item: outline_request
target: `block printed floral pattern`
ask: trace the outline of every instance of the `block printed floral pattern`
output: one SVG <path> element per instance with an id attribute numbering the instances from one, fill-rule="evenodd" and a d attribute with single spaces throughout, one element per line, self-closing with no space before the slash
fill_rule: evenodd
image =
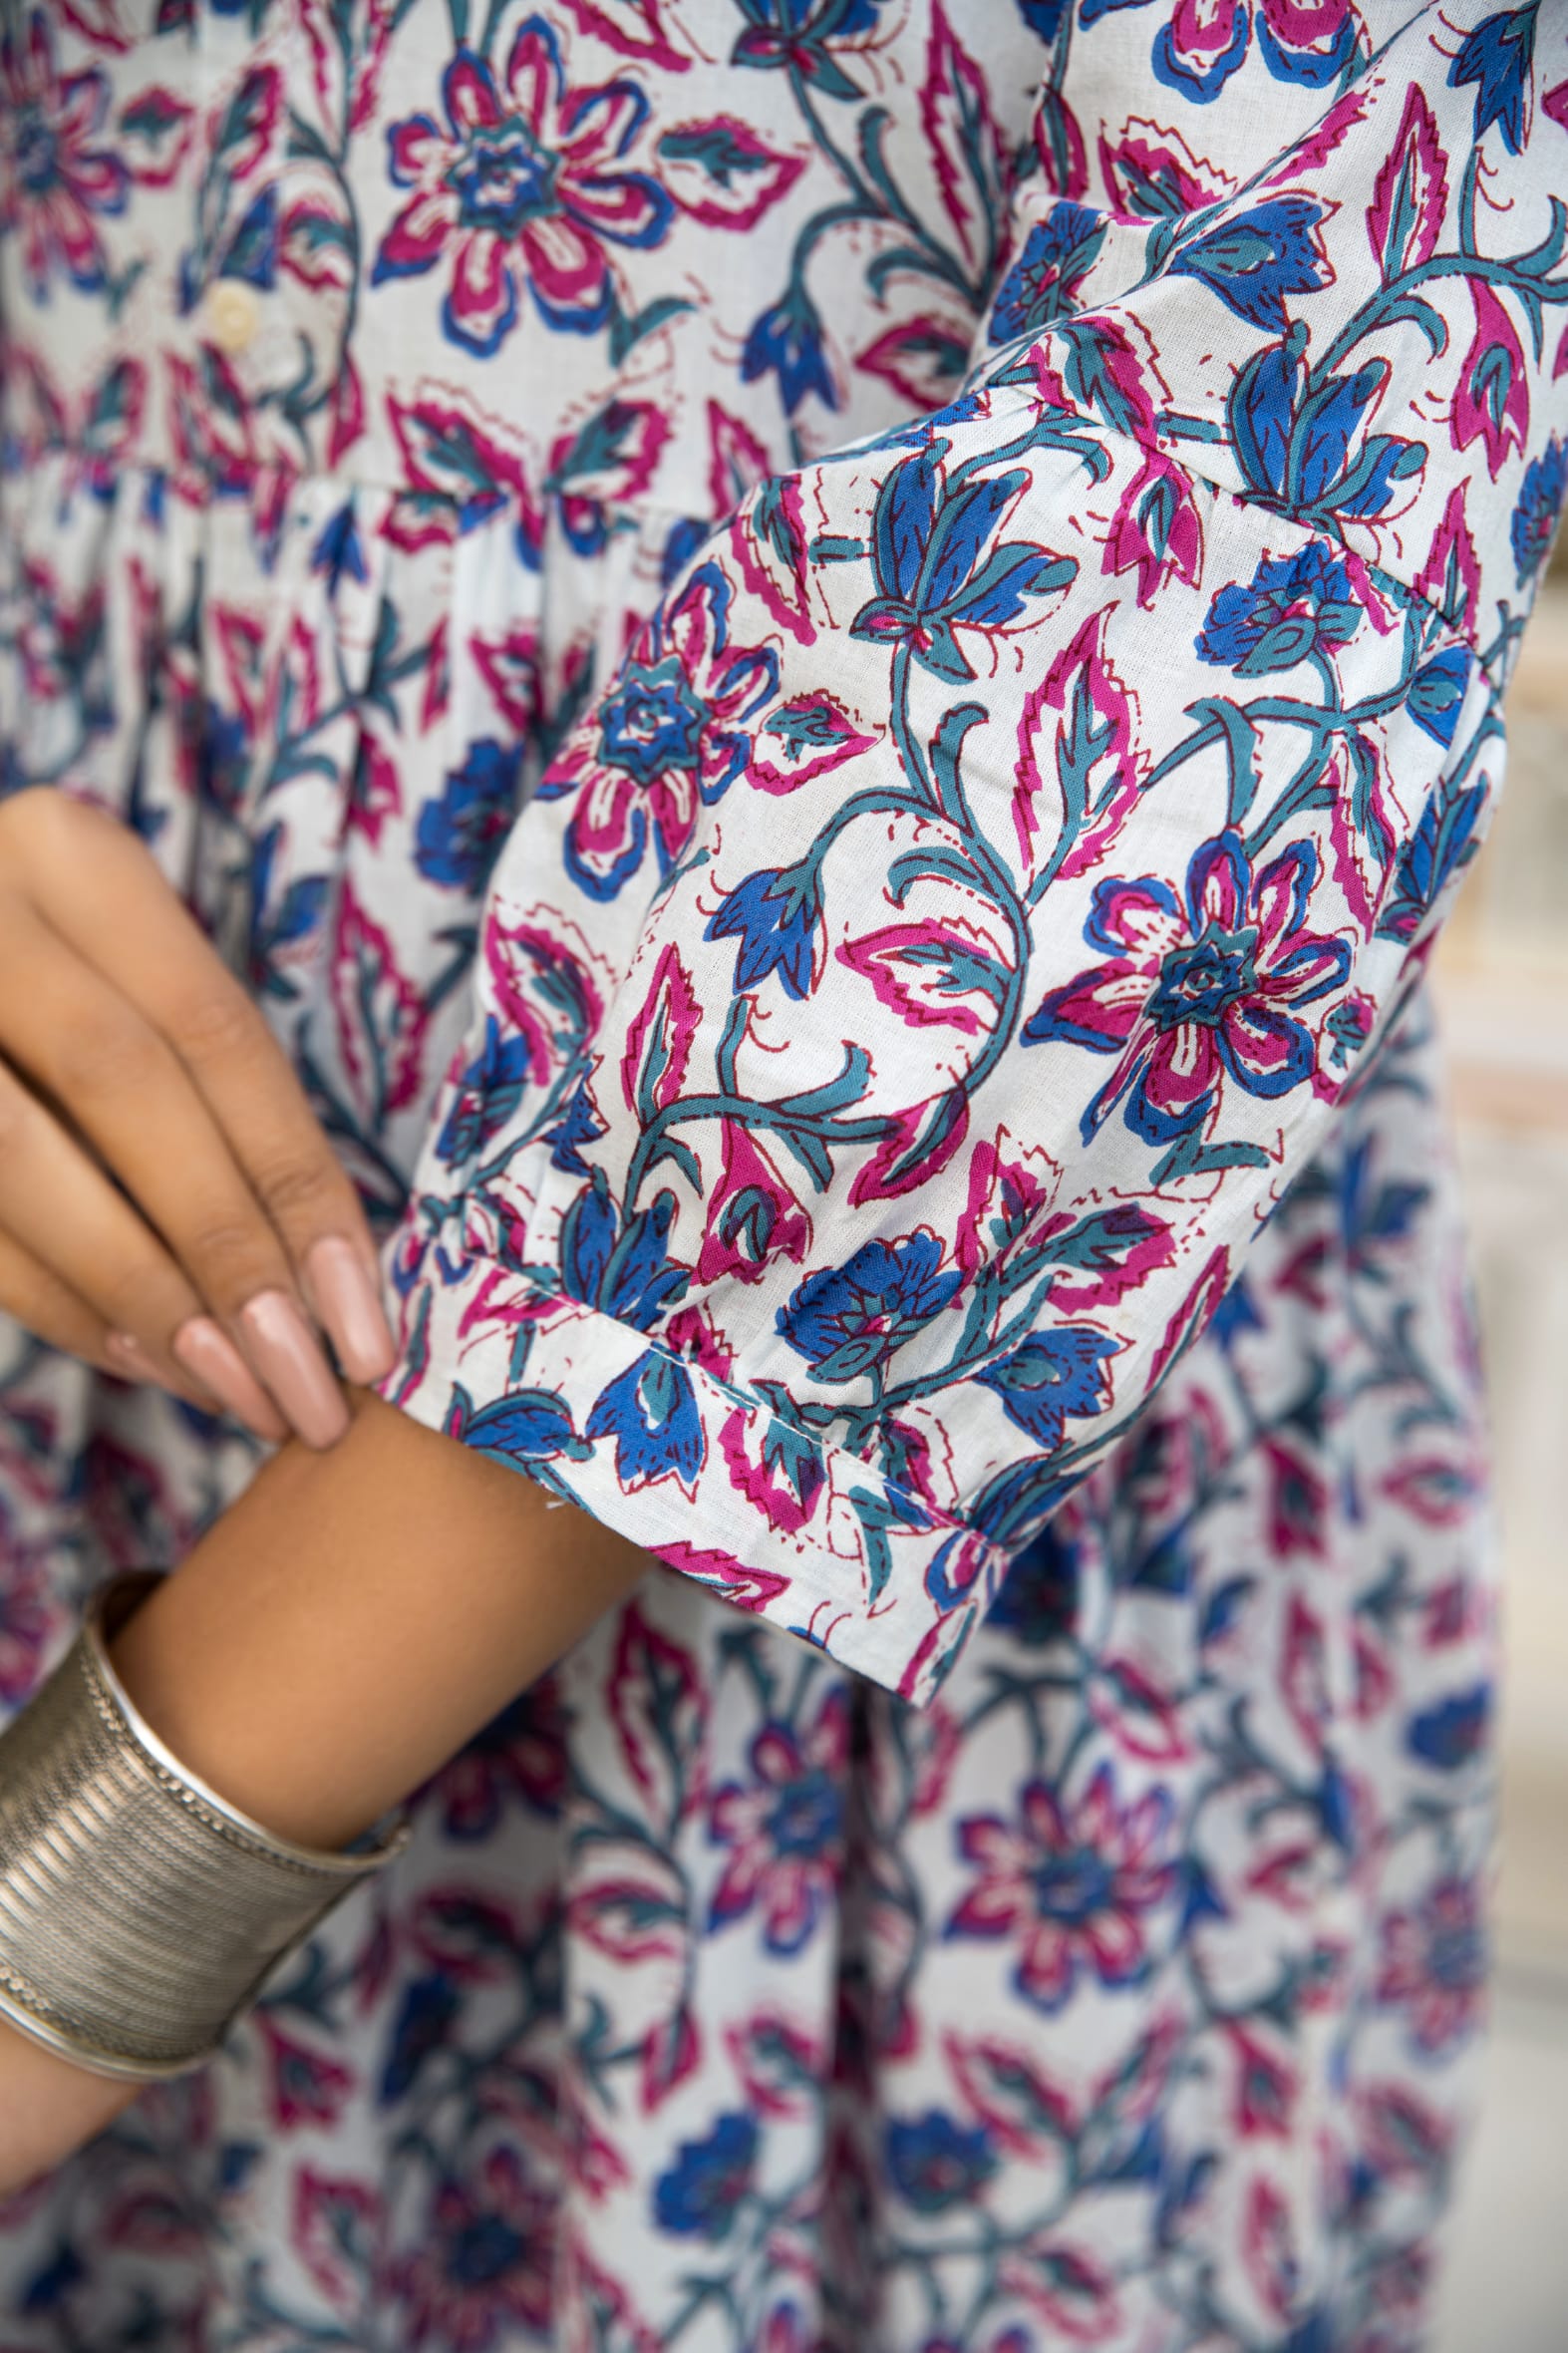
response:
<path id="1" fill-rule="evenodd" d="M 381 1225 L 404 1347 L 388 1396 L 627 1532 L 656 1557 L 639 1592 L 424 1792 L 407 1862 L 285 1968 L 224 2056 L 0 2216 L 0 2353 L 135 2343 L 212 2353 L 1413 2353 L 1423 2342 L 1485 1985 L 1492 1590 L 1475 1367 L 1422 971 L 1502 782 L 1501 696 L 1568 484 L 1568 23 L 1550 6 L 1398 0 L 0 0 L 0 787 L 87 793 L 139 830 L 258 996 Z M 24 1703 L 107 1564 L 176 1554 L 253 1468 L 237 1435 L 66 1363 L 0 1331 L 0 1703 Z"/>

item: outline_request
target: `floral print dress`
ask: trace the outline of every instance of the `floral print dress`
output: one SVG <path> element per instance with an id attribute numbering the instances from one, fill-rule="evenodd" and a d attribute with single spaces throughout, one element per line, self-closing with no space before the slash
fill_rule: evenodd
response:
<path id="1" fill-rule="evenodd" d="M 382 1226 L 404 1349 L 386 1394 L 649 1546 L 643 1586 L 421 1795 L 410 1856 L 291 1963 L 203 2078 L 151 2095 L 107 2138 L 0 2215 L 0 2349 L 635 2353 L 1411 2353 L 1423 2343 L 1483 1988 L 1493 1599 L 1472 1340 L 1421 973 L 1502 778 L 1501 697 L 1568 473 L 1568 10 L 1466 0 L 2 0 L 0 151 L 5 469 L 0 498 L 0 783 L 93 795 L 141 833 L 256 992 Z M 0 1699 L 23 1704 L 111 1564 L 175 1556 L 252 1469 L 241 1435 L 60 1360 L 0 1333 Z"/>

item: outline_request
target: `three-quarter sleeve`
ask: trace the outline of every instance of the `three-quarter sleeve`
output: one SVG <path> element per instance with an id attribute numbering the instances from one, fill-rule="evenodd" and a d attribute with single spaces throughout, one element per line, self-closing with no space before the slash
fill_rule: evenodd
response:
<path id="1" fill-rule="evenodd" d="M 1500 692 L 1565 483 L 1568 24 L 1557 11 L 1425 8 L 1290 149 L 1227 200 L 1180 217 L 1133 221 L 1038 177 L 1026 185 L 985 351 L 963 396 L 935 415 L 762 485 L 691 560 L 560 750 L 497 863 L 484 916 L 469 1036 L 442 1095 L 393 1264 L 404 1356 L 385 1393 L 422 1420 L 533 1475 L 681 1571 L 918 1701 L 936 1689 L 1016 1553 L 1127 1427 L 1226 1294 L 1249 1240 L 1320 1146 L 1421 963 L 1501 778 Z"/>

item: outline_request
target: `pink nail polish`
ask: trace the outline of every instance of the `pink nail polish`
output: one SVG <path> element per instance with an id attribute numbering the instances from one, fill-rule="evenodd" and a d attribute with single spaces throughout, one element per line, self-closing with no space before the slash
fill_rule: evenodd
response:
<path id="1" fill-rule="evenodd" d="M 174 1333 L 169 1350 L 182 1367 L 257 1436 L 272 1443 L 282 1443 L 288 1436 L 287 1427 L 236 1348 L 212 1318 L 191 1318 Z"/>
<path id="2" fill-rule="evenodd" d="M 168 1385 L 166 1377 L 152 1357 L 131 1334 L 110 1333 L 103 1342 L 103 1352 L 118 1373 L 130 1380 L 166 1389 Z"/>
<path id="3" fill-rule="evenodd" d="M 280 1290 L 268 1290 L 249 1301 L 238 1317 L 253 1363 L 272 1398 L 304 1443 L 321 1451 L 331 1447 L 345 1434 L 351 1422 L 348 1407 L 323 1353 L 294 1301 Z"/>
<path id="4" fill-rule="evenodd" d="M 312 1302 L 332 1339 L 342 1371 L 352 1381 L 368 1385 L 389 1371 L 396 1358 L 396 1349 L 377 1288 L 357 1248 L 344 1237 L 330 1236 L 318 1240 L 306 1255 L 305 1266 Z"/>

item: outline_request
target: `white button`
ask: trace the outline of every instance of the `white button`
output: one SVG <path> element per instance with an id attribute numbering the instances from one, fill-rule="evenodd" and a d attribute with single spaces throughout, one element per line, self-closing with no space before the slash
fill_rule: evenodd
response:
<path id="1" fill-rule="evenodd" d="M 235 279 L 218 279 L 209 289 L 205 306 L 207 334 L 220 350 L 232 356 L 241 352 L 252 342 L 260 323 L 260 307 L 256 296 L 248 285 Z"/>

